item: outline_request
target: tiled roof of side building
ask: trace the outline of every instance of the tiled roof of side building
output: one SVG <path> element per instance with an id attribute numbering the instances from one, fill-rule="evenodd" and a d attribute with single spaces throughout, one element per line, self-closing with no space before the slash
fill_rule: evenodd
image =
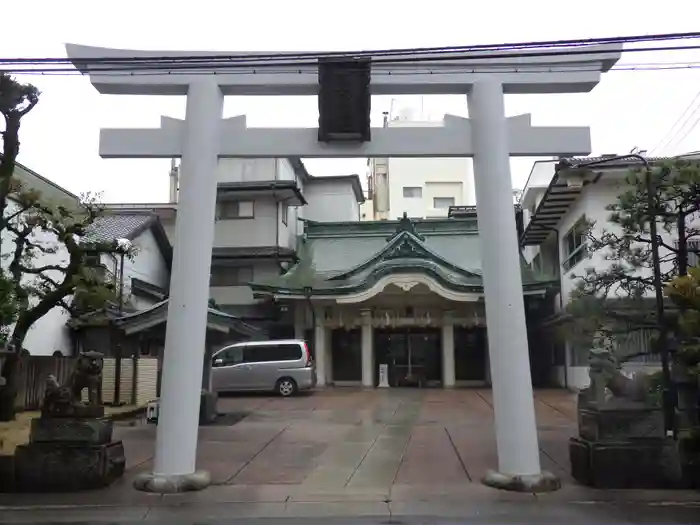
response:
<path id="1" fill-rule="evenodd" d="M 148 214 L 118 214 L 113 215 L 105 215 L 98 217 L 87 229 L 85 239 L 90 242 L 108 242 L 123 238 L 131 240 L 137 236 L 146 229 L 156 220 L 154 215 Z"/>

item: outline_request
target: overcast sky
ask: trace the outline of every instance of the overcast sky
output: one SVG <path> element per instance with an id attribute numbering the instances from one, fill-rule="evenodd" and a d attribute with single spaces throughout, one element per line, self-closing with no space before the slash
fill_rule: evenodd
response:
<path id="1" fill-rule="evenodd" d="M 123 0 L 119 2 L 34 0 L 29 10 L 18 6 L 16 15 L 4 20 L 0 48 L 0 57 L 65 57 L 65 42 L 108 47 L 159 50 L 280 51 L 329 51 L 465 45 L 691 31 L 699 29 L 700 4 L 697 0 L 631 1 L 592 0 L 574 5 L 558 0 L 467 2 L 455 0 L 433 0 L 426 2 L 355 0 L 346 3 L 317 0 L 258 0 L 254 2 L 210 0 L 183 3 L 161 0 Z M 97 154 L 100 127 L 157 127 L 161 115 L 184 118 L 184 97 L 100 96 L 84 77 L 25 76 L 43 91 L 40 103 L 23 123 L 19 161 L 75 193 L 100 190 L 109 202 L 157 202 L 167 200 L 169 160 L 101 160 Z M 700 70 L 609 72 L 592 94 L 513 96 L 505 98 L 508 115 L 531 112 L 534 125 L 590 125 L 595 153 L 624 153 L 636 146 L 649 151 L 660 142 L 700 90 Z M 294 98 L 227 98 L 224 111 L 225 117 L 245 113 L 251 126 L 316 126 L 318 117 L 314 97 Z M 661 153 L 672 154 L 700 149 L 700 108 Z M 315 175 L 358 173 L 364 176 L 366 162 L 362 159 L 308 160 L 308 169 Z M 700 50 L 627 54 L 620 63 L 695 62 L 700 67 Z M 447 113 L 467 116 L 465 96 L 424 97 L 424 110 L 436 119 Z M 520 159 L 512 162 L 514 187 L 523 187 L 533 159 Z M 376 125 L 392 100 L 375 96 L 372 110 Z"/>

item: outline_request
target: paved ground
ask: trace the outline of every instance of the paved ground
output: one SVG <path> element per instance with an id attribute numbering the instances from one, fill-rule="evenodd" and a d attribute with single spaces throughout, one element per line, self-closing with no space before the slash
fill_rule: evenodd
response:
<path id="1" fill-rule="evenodd" d="M 353 523 L 376 523 L 400 516 L 403 523 L 418 523 L 413 518 L 423 516 L 456 517 L 451 523 L 539 523 L 649 523 L 698 523 L 698 493 L 646 491 L 595 491 L 576 486 L 568 474 L 567 438 L 575 432 L 575 395 L 562 391 L 537 391 L 536 407 L 543 467 L 560 475 L 564 489 L 549 495 L 516 494 L 489 489 L 478 482 L 485 472 L 496 465 L 491 394 L 489 390 L 378 390 L 334 389 L 289 399 L 264 396 L 225 397 L 220 400 L 219 411 L 225 414 L 217 425 L 200 428 L 198 467 L 210 470 L 215 485 L 204 492 L 162 497 L 133 491 L 131 481 L 136 473 L 151 469 L 155 430 L 154 425 L 120 426 L 115 433 L 124 441 L 128 463 L 127 475 L 108 490 L 68 495 L 0 495 L 0 522 L 129 522 L 143 520 L 172 523 L 235 523 L 234 518 L 321 517 L 339 516 L 366 517 Z M 695 517 L 687 522 L 688 512 Z"/>
<path id="2" fill-rule="evenodd" d="M 219 401 L 219 412 L 230 414 L 249 414 L 234 426 L 217 425 L 200 429 L 199 466 L 211 472 L 214 484 L 259 486 L 264 485 L 291 485 L 311 489 L 343 489 L 457 485 L 480 480 L 487 470 L 496 466 L 496 459 L 491 392 L 487 390 L 380 390 L 334 389 L 294 398 L 256 397 L 226 397 Z M 537 392 L 536 403 L 543 468 L 553 471 L 569 483 L 567 439 L 575 430 L 575 395 L 559 390 Z M 151 425 L 120 430 L 119 434 L 125 443 L 132 472 L 150 468 L 155 428 Z"/>

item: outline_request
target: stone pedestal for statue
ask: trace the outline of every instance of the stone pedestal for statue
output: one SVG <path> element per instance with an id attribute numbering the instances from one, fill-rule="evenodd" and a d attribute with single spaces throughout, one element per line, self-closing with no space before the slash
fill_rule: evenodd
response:
<path id="1" fill-rule="evenodd" d="M 106 487 L 123 475 L 125 468 L 124 448 L 122 442 L 112 440 L 113 429 L 111 421 L 92 417 L 41 417 L 31 421 L 30 440 L 28 444 L 18 446 L 15 453 L 15 489 L 22 492 L 64 492 L 86 490 Z"/>
<path id="2" fill-rule="evenodd" d="M 621 373 L 619 365 L 611 354 L 598 352 L 592 357 L 590 368 L 591 386 L 578 395 L 578 436 L 570 439 L 569 447 L 572 477 L 583 485 L 603 489 L 664 489 L 680 487 L 684 485 L 677 444 L 673 438 L 666 437 L 662 409 L 648 401 L 647 377 L 640 375 L 630 380 Z"/>
<path id="3" fill-rule="evenodd" d="M 14 460 L 14 472 L 15 490 L 22 492 L 68 492 L 106 487 L 123 475 L 125 468 L 124 448 L 121 441 L 113 441 L 113 422 L 105 418 L 105 410 L 99 398 L 103 360 L 102 354 L 95 352 L 85 352 L 78 357 L 75 369 L 66 385 L 60 385 L 52 375 L 47 378 L 41 416 L 31 421 L 29 443 L 17 447 Z M 82 403 L 82 391 L 88 389 L 88 403 Z"/>
<path id="4" fill-rule="evenodd" d="M 579 436 L 570 439 L 570 458 L 573 478 L 582 484 L 596 488 L 621 489 L 633 488 L 646 489 L 674 488 L 682 485 L 678 452 L 675 439 L 665 437 L 663 415 L 661 410 L 640 404 L 623 406 L 589 406 L 579 407 Z"/>

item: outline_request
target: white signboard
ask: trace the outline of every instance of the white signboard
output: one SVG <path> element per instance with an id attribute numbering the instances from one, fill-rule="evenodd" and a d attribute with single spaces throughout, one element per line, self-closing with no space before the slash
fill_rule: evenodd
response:
<path id="1" fill-rule="evenodd" d="M 388 382 L 388 364 L 379 364 L 379 382 L 378 387 L 383 388 L 389 388 L 390 386 Z"/>

